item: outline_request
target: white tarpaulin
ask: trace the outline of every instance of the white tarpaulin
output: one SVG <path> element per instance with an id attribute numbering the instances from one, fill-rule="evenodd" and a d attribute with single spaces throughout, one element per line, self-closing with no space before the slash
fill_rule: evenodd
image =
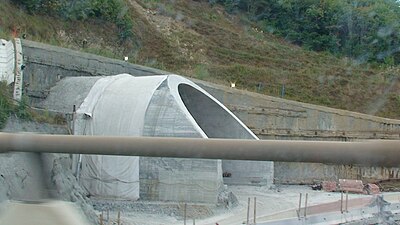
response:
<path id="1" fill-rule="evenodd" d="M 14 46 L 12 42 L 10 41 L 6 41 L 2 39 L 0 39 L 0 81 L 6 81 L 8 85 L 15 81 L 14 80 L 15 56 L 14 51 Z"/>
<path id="2" fill-rule="evenodd" d="M 143 128 L 143 123 L 147 106 L 154 92 L 166 77 L 164 76 L 140 77 L 133 77 L 127 74 L 117 75 L 118 76 L 106 77 L 98 80 L 92 88 L 88 95 L 77 111 L 77 119 L 75 125 L 75 134 L 81 135 L 112 136 L 141 136 Z M 111 156 L 85 155 L 82 159 L 82 170 L 80 176 L 80 180 L 84 187 L 88 190 L 91 195 L 96 196 L 115 198 L 135 200 L 139 198 L 139 157 Z"/>
<path id="3" fill-rule="evenodd" d="M 236 116 L 209 94 L 193 83 L 182 77 L 175 75 L 136 77 L 126 74 L 99 78 L 90 90 L 77 111 L 74 134 L 82 135 L 181 137 L 214 138 L 235 138 L 258 139 Z M 218 195 L 223 186 L 222 176 L 224 163 L 219 160 L 141 157 L 139 163 L 139 157 L 84 155 L 82 159 L 82 169 L 79 174 L 79 167 L 76 167 L 81 183 L 92 196 L 107 198 L 130 200 L 142 199 L 176 201 L 184 201 L 216 203 Z M 253 179 L 254 174 L 263 176 L 270 168 L 260 171 L 254 166 L 254 162 L 247 161 L 240 164 L 228 161 L 226 167 L 237 177 L 242 174 L 241 169 L 245 167 L 249 172 L 245 178 Z M 260 178 L 268 181 L 272 173 L 268 173 L 268 179 Z"/>

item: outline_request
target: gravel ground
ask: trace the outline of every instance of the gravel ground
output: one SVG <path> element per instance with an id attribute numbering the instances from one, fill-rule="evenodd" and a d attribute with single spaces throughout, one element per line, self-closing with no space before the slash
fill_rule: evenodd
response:
<path id="1" fill-rule="evenodd" d="M 333 193 L 321 191 L 313 191 L 309 186 L 303 185 L 286 185 L 282 186 L 276 186 L 272 188 L 249 186 L 229 186 L 228 189 L 234 193 L 240 203 L 233 207 L 217 207 L 208 205 L 197 206 L 187 205 L 187 224 L 193 224 L 193 219 L 195 219 L 195 224 L 200 225 L 214 225 L 217 223 L 221 225 L 241 224 L 246 221 L 247 213 L 247 203 L 249 196 L 251 199 L 251 219 L 253 216 L 253 200 L 255 196 L 257 200 L 257 218 L 270 215 L 298 207 L 299 199 L 299 193 L 308 193 L 308 206 L 324 203 L 336 201 L 340 200 L 340 193 Z M 109 218 L 111 223 L 117 221 L 118 210 L 120 211 L 122 224 L 127 225 L 172 225 L 183 224 L 183 204 L 148 202 L 146 203 L 134 203 L 135 206 L 118 208 L 109 207 L 108 217 L 107 216 L 107 210 L 101 210 L 97 211 L 98 215 L 102 211 L 105 219 Z M 349 199 L 366 197 L 365 195 L 353 194 L 349 194 Z M 203 209 L 203 213 L 198 211 Z"/>
<path id="2" fill-rule="evenodd" d="M 79 206 L 93 224 L 99 223 L 99 216 L 102 212 L 106 224 L 116 224 L 119 212 L 122 225 L 170 225 L 183 224 L 184 208 L 184 203 L 172 202 L 124 201 L 89 199 L 86 193 L 77 182 L 70 169 L 69 155 L 59 154 L 47 154 L 10 153 L 0 155 L 0 202 L 8 199 L 25 200 L 32 200 L 50 197 L 73 202 Z M 249 186 L 228 186 L 227 190 L 221 198 L 219 206 L 204 204 L 188 204 L 186 213 L 188 220 L 187 224 L 192 224 L 194 218 L 197 225 L 216 225 L 241 224 L 246 220 L 247 212 L 247 203 L 249 196 L 251 199 L 251 215 L 253 215 L 253 198 L 257 197 L 257 218 L 266 218 L 271 215 L 298 207 L 299 193 L 308 193 L 308 206 L 340 200 L 340 193 L 333 193 L 321 191 L 314 191 L 307 185 L 279 185 L 272 188 Z M 33 122 L 21 121 L 12 116 L 3 130 L 7 132 L 29 132 L 59 134 L 67 133 L 66 127 Z M 364 195 L 350 194 L 349 199 L 366 197 Z"/>

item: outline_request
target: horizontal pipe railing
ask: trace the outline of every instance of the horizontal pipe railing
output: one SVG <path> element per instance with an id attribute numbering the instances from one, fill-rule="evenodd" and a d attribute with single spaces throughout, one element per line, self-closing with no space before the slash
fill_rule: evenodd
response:
<path id="1" fill-rule="evenodd" d="M 46 135 L 32 134 L 22 134 L 0 133 L 0 153 L 11 152 L 35 152 L 58 153 L 87 154 L 114 155 L 160 157 L 193 158 L 216 159 L 246 160 L 269 161 L 298 162 L 328 163 L 350 165 L 354 164 L 376 166 L 384 166 L 391 167 L 400 165 L 400 141 L 390 140 L 375 140 L 359 142 L 306 141 L 264 140 L 218 139 L 180 138 L 143 137 L 99 136 Z"/>

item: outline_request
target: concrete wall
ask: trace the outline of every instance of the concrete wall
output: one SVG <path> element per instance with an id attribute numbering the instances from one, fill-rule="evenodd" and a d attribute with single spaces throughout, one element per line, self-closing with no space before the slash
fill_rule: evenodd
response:
<path id="1" fill-rule="evenodd" d="M 50 88 L 58 81 L 64 77 L 77 76 L 106 76 L 124 73 L 134 74 L 137 76 L 142 76 L 159 74 L 163 74 L 166 72 L 155 69 L 132 64 L 119 60 L 107 58 L 91 54 L 84 53 L 71 50 L 43 44 L 26 40 L 23 40 L 22 44 L 23 48 L 25 66 L 26 66 L 24 71 L 26 75 L 24 78 L 25 88 L 25 92 L 33 103 L 39 101 L 47 96 Z"/>
<path id="2" fill-rule="evenodd" d="M 298 102 L 249 92 L 230 88 L 223 86 L 196 80 L 195 82 L 206 90 L 234 112 L 252 131 L 262 139 L 273 139 L 326 140 L 349 141 L 357 139 L 400 139 L 400 121 L 353 112 Z"/>
<path id="3" fill-rule="evenodd" d="M 371 167 L 364 166 L 342 165 L 330 165 L 315 163 L 298 163 L 274 162 L 275 176 L 275 182 L 278 184 L 306 184 L 315 183 L 326 180 L 353 179 L 363 180 L 365 182 L 373 182 L 377 180 L 394 178 L 396 179 L 400 178 L 399 176 L 400 168 Z"/>
<path id="4" fill-rule="evenodd" d="M 286 140 L 290 139 L 305 140 L 322 140 L 351 141 L 361 139 L 400 139 L 400 121 L 382 118 L 363 114 L 302 103 L 253 93 L 195 80 L 195 82 L 201 86 L 225 105 L 236 115 L 261 139 L 275 139 Z M 47 95 L 51 86 L 62 77 L 71 76 L 81 76 L 110 75 L 125 72 L 138 76 L 160 74 L 167 73 L 162 71 L 130 64 L 125 62 L 87 54 L 27 41 L 23 41 L 24 58 L 26 63 L 25 76 L 25 91 L 33 103 L 42 101 Z M 359 167 L 348 167 L 318 164 L 296 163 L 275 163 L 275 182 L 280 183 L 307 183 L 329 177 L 336 178 L 368 177 L 370 168 Z M 376 172 L 372 173 L 376 179 L 388 178 L 397 173 L 393 168 L 375 168 Z M 240 173 L 240 168 L 236 171 L 222 171 L 233 174 Z"/>
<path id="5" fill-rule="evenodd" d="M 353 141 L 365 139 L 400 139 L 400 121 L 372 116 L 364 114 L 314 105 L 277 98 L 234 89 L 201 81 L 195 81 L 201 86 L 225 105 L 226 105 L 257 135 L 262 139 L 293 140 L 346 141 Z M 370 181 L 382 179 L 399 178 L 399 168 L 369 167 L 334 165 L 329 165 L 314 163 L 300 163 L 274 162 L 274 175 L 275 183 L 302 184 L 306 184 L 325 180 L 350 179 L 361 179 L 366 181 Z"/>
<path id="6" fill-rule="evenodd" d="M 218 195 L 223 188 L 222 183 L 221 160 L 182 159 L 176 158 L 142 157 L 140 157 L 140 198 L 147 200 L 154 200 L 188 202 L 196 202 L 216 204 Z"/>
<path id="7" fill-rule="evenodd" d="M 319 106 L 272 97 L 241 90 L 234 89 L 197 80 L 193 80 L 224 104 L 240 118 L 257 135 L 263 139 L 311 139 L 332 140 L 375 139 L 379 138 L 400 139 L 400 121 L 382 118 L 359 113 Z M 25 85 L 25 93 L 32 99 L 37 99 L 37 103 L 46 97 L 50 89 L 58 81 L 64 77 L 77 76 L 104 76 L 127 73 L 137 76 L 144 76 L 169 73 L 164 71 L 127 63 L 123 61 L 102 57 L 29 41 L 24 39 L 22 43 L 24 57 L 25 69 L 24 81 Z"/>

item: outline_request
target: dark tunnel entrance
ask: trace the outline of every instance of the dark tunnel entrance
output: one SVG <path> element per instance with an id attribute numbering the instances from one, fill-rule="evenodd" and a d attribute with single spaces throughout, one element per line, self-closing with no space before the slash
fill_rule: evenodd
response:
<path id="1" fill-rule="evenodd" d="M 182 100 L 189 112 L 195 120 L 199 126 L 206 134 L 210 138 L 218 138 L 241 139 L 255 139 L 248 131 L 245 127 L 244 127 L 229 113 L 223 108 L 214 101 L 200 91 L 193 87 L 187 84 L 179 84 L 178 87 L 179 94 Z"/>

